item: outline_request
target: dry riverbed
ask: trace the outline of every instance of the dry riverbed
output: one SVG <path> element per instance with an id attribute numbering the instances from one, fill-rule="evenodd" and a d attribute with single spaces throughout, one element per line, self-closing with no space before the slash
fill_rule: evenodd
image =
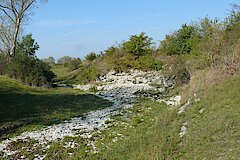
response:
<path id="1" fill-rule="evenodd" d="M 74 87 L 77 89 L 86 90 L 90 90 L 93 88 L 99 92 L 95 94 L 114 103 L 111 107 L 100 110 L 90 112 L 81 117 L 73 118 L 69 121 L 54 125 L 32 132 L 25 132 L 18 136 L 5 140 L 0 143 L 0 156 L 12 159 L 24 159 L 28 158 L 33 159 L 45 159 L 53 144 L 61 142 L 62 147 L 66 148 L 75 149 L 81 146 L 82 142 L 86 146 L 85 152 L 98 153 L 98 149 L 95 144 L 97 142 L 92 138 L 94 134 L 100 133 L 113 124 L 111 123 L 111 117 L 118 115 L 127 119 L 126 112 L 127 109 L 132 107 L 135 102 L 141 97 L 153 99 L 159 101 L 164 101 L 171 105 L 178 105 L 180 100 L 179 96 L 172 98 L 168 101 L 162 99 L 165 90 L 173 85 L 157 72 L 152 71 L 150 72 L 132 71 L 129 73 L 116 73 L 112 71 L 104 76 L 95 84 L 89 85 L 78 85 Z M 74 137 L 80 138 L 81 140 L 77 142 L 74 141 Z M 72 156 L 71 149 L 67 154 L 71 157 Z M 69 136 L 71 141 L 66 140 Z M 117 137 L 121 137 L 120 133 Z M 130 124 L 123 124 L 127 126 Z"/>

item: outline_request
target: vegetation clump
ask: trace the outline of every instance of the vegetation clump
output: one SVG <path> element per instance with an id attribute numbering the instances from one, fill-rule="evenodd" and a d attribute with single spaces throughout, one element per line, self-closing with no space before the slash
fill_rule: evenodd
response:
<path id="1" fill-rule="evenodd" d="M 49 65 L 36 57 L 35 52 L 39 49 L 39 45 L 36 43 L 31 34 L 28 35 L 23 37 L 21 41 L 18 42 L 17 48 L 16 52 L 14 56 L 10 57 L 8 55 L 2 54 L 0 55 L 1 59 L 0 58 L 1 64 L 1 70 L 0 68 L 1 73 L 18 80 L 24 83 L 25 84 L 32 86 L 49 86 L 53 81 L 54 76 L 55 78 L 55 74 L 49 69 L 51 69 Z"/>

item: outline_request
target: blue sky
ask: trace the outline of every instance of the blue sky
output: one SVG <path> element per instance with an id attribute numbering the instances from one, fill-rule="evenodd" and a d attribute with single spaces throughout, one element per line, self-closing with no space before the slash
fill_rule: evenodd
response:
<path id="1" fill-rule="evenodd" d="M 211 18 L 218 17 L 222 19 L 226 17 L 229 11 L 230 3 L 240 3 L 236 0 L 50 0 L 46 5 L 41 5 L 36 9 L 34 10 L 35 14 L 31 18 L 25 28 L 25 33 L 32 33 L 34 37 L 41 47 L 37 53 L 38 58 L 45 58 L 51 56 L 55 57 L 57 59 L 66 55 L 83 58 L 87 54 L 93 51 L 97 53 L 106 49 L 110 46 L 128 39 L 130 35 L 141 33 L 143 31 L 153 38 L 156 43 L 163 39 L 165 35 L 179 28 L 184 23 L 189 23 L 198 19 L 207 16 Z"/>

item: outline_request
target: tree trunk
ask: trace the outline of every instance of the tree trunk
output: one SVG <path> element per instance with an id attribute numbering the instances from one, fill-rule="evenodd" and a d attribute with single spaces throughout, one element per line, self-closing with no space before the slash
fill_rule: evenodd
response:
<path id="1" fill-rule="evenodd" d="M 19 35 L 20 24 L 21 20 L 18 18 L 15 25 L 16 25 L 15 28 L 14 34 L 13 41 L 10 52 L 10 56 L 14 56 L 16 53 L 17 43 L 18 33 Z"/>

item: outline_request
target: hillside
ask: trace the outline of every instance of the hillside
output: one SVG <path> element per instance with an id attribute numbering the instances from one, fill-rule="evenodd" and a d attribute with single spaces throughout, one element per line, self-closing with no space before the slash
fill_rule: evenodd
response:
<path id="1" fill-rule="evenodd" d="M 195 103 L 189 107 L 184 115 L 183 114 L 184 119 L 187 123 L 188 130 L 186 135 L 182 139 L 181 147 L 178 154 L 180 159 L 238 159 L 240 154 L 239 147 L 239 138 L 240 134 L 239 131 L 240 127 L 239 123 L 240 109 L 240 80 L 239 76 L 237 77 L 228 79 L 209 87 L 200 93 L 200 101 Z"/>
<path id="2" fill-rule="evenodd" d="M 100 109 L 110 105 L 111 103 L 107 101 L 95 96 L 91 94 L 83 94 L 76 91 L 72 89 L 63 88 L 57 89 L 35 88 L 24 85 L 15 80 L 6 77 L 0 76 L 0 127 L 1 139 L 6 137 L 10 133 L 16 133 L 16 131 L 22 132 L 22 131 L 35 129 L 64 121 L 73 117 L 80 116 L 92 110 Z"/>
<path id="3" fill-rule="evenodd" d="M 43 160 L 66 159 L 101 159 L 105 160 L 122 159 L 138 160 L 153 159 L 167 160 L 204 159 L 239 159 L 240 151 L 239 147 L 240 143 L 240 19 L 240 5 L 232 5 L 229 15 L 223 20 L 206 17 L 190 24 L 184 24 L 177 30 L 165 36 L 158 46 L 154 46 L 153 39 L 144 32 L 130 36 L 128 40 L 110 47 L 99 54 L 92 52 L 83 59 L 65 56 L 56 62 L 50 57 L 50 63 L 44 62 L 36 57 L 25 53 L 24 44 L 21 51 L 13 58 L 3 55 L 1 61 L 6 62 L 1 73 L 6 75 L 0 77 L 0 159 L 39 159 Z M 30 34 L 29 38 L 34 42 Z"/>
<path id="4" fill-rule="evenodd" d="M 235 77 L 217 84 L 213 86 L 209 86 L 201 92 L 199 92 L 199 96 L 190 104 L 184 113 L 178 114 L 176 109 L 165 108 L 156 103 L 143 103 L 138 105 L 133 109 L 133 113 L 137 111 L 137 114 L 133 115 L 131 120 L 134 121 L 140 117 L 144 117 L 144 121 L 142 122 L 134 128 L 125 131 L 122 127 L 111 128 L 106 134 L 115 133 L 120 133 L 127 136 L 120 141 L 114 144 L 110 141 L 107 142 L 108 149 L 104 148 L 102 153 L 101 152 L 92 159 L 184 159 L 238 159 L 240 153 L 239 148 L 239 131 L 240 127 L 239 123 L 240 109 L 240 103 L 239 99 L 240 95 L 240 77 Z M 179 134 L 180 128 L 183 123 L 187 127 L 187 131 L 181 138 Z M 153 122 L 149 121 L 149 117 L 153 118 Z M 148 107 L 152 107 L 151 111 L 148 110 Z M 107 143 L 104 139 L 102 142 Z M 109 138 L 111 136 L 105 136 Z"/>
<path id="5" fill-rule="evenodd" d="M 238 149 L 239 125 L 240 103 L 239 98 L 240 79 L 238 75 L 230 76 L 224 79 L 205 82 L 207 76 L 200 79 L 201 73 L 194 74 L 189 84 L 174 89 L 169 93 L 165 92 L 165 94 L 173 94 L 180 93 L 183 97 L 181 106 L 177 107 L 169 107 L 165 104 L 157 101 L 144 98 L 134 102 L 133 106 L 118 110 L 114 109 L 110 112 L 110 118 L 104 117 L 104 115 L 109 113 L 99 109 L 98 118 L 93 115 L 85 115 L 88 125 L 105 123 L 106 129 L 96 129 L 90 132 L 77 132 L 80 136 L 66 137 L 61 140 L 54 141 L 49 149 L 37 148 L 26 154 L 22 151 L 13 156 L 16 157 L 23 155 L 30 158 L 35 156 L 31 153 L 43 152 L 45 159 L 133 159 L 192 159 L 196 158 L 216 159 L 220 158 L 227 159 L 236 159 L 240 153 Z M 35 130 L 43 125 L 57 128 L 66 126 L 60 121 L 89 111 L 83 110 L 76 114 L 77 108 L 72 108 L 75 113 L 69 114 L 69 108 L 75 104 L 79 107 L 84 104 L 92 105 L 93 99 L 85 98 L 91 95 L 75 94 L 79 91 L 74 91 L 66 89 L 51 90 L 28 87 L 20 84 L 16 81 L 5 77 L 1 77 L 1 82 L 5 87 L 1 87 L 1 98 L 8 92 L 12 91 L 15 94 L 14 101 L 7 106 L 13 105 L 18 106 L 19 101 L 16 97 L 21 97 L 22 102 L 28 106 L 28 96 L 41 96 L 37 99 L 31 100 L 31 111 L 24 113 L 16 112 L 14 116 L 21 117 L 25 120 L 30 118 L 32 125 L 28 124 L 19 132 Z M 161 84 L 166 84 L 162 78 L 157 76 L 157 72 L 136 72 L 117 74 L 111 73 L 101 78 L 103 83 L 95 84 L 104 87 L 106 91 L 102 91 L 98 94 L 115 102 L 115 104 L 126 106 L 130 105 L 135 96 L 131 97 L 136 90 L 128 87 L 141 86 L 150 90 L 142 93 L 142 94 L 154 97 L 155 93 L 151 91 L 152 87 L 156 87 L 162 91 L 166 91 Z M 39 113 L 33 117 L 28 115 L 35 112 L 34 106 L 41 103 L 50 110 L 54 110 L 46 112 L 48 118 L 41 122 L 35 119 Z M 75 99 L 65 99 L 68 105 L 68 112 L 63 112 L 62 107 L 65 104 L 60 99 L 70 94 L 78 97 Z M 192 94 L 193 88 L 199 90 L 190 99 L 189 103 L 184 103 L 189 94 Z M 42 95 L 53 96 L 61 96 L 55 100 L 53 97 L 47 99 L 47 103 L 43 102 Z M 148 81 L 154 81 L 158 79 L 158 85 L 147 87 Z M 9 103 L 13 99 L 4 97 L 6 98 L 0 100 L 2 105 L 4 101 Z M 20 139 L 13 149 L 21 148 L 22 144 Z M 36 145 L 37 141 L 26 141 L 29 146 Z M 64 130 L 60 130 L 57 135 L 61 136 Z M 71 123 L 78 119 L 73 119 L 73 121 L 67 121 L 67 125 Z M 58 123 L 59 125 L 48 126 L 52 123 Z M 86 120 L 82 119 L 80 123 L 84 124 Z M 38 131 L 43 135 L 44 130 Z M 128 94 L 122 94 L 128 90 Z M 75 103 L 68 104 L 73 100 Z M 61 111 L 55 110 L 60 107 Z M 62 103 L 52 104 L 60 101 Z M 92 123 L 87 121 L 93 119 Z M 30 135 L 36 132 L 29 132 Z M 145 79 L 141 75 L 145 74 Z M 103 104 L 102 99 L 99 103 Z M 119 89 L 115 88 L 119 85 Z"/>

